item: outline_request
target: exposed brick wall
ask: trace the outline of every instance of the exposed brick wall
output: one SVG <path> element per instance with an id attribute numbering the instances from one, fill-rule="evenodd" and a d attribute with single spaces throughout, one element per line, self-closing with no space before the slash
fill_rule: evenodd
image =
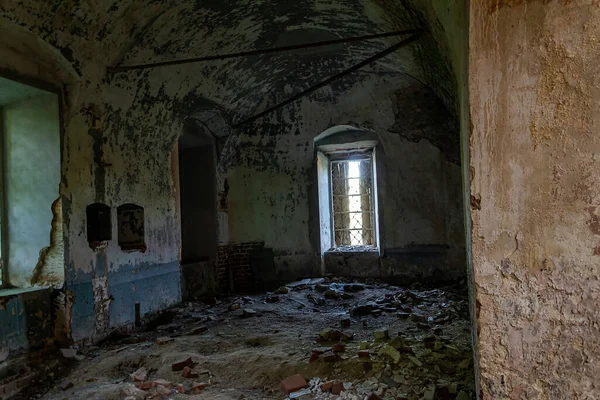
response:
<path id="1" fill-rule="evenodd" d="M 264 242 L 249 242 L 245 243 L 238 243 L 219 246 L 218 252 L 217 271 L 217 276 L 219 289 L 224 292 L 231 290 L 238 293 L 252 292 L 255 288 L 254 267 L 253 262 L 255 255 L 261 253 L 264 249 Z M 230 285 L 230 274 L 232 279 L 232 288 Z"/>
<path id="2" fill-rule="evenodd" d="M 53 347 L 46 347 L 27 351 L 11 358 L 2 364 L 2 368 L 0 368 L 0 400 L 30 398 L 24 395 L 35 386 L 35 381 L 41 381 L 47 378 L 46 373 L 50 371 L 46 366 L 59 365 L 58 355 Z"/>
<path id="3" fill-rule="evenodd" d="M 24 369 L 19 375 L 12 376 L 4 379 L 0 381 L 0 400 L 10 399 L 11 398 L 17 398 L 16 396 L 33 383 L 37 376 L 35 372 Z"/>

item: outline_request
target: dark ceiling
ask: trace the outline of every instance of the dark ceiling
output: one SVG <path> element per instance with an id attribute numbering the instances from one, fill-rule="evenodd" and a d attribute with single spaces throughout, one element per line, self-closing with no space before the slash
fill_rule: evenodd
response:
<path id="1" fill-rule="evenodd" d="M 203 56 L 405 29 L 422 28 L 431 32 L 414 44 L 380 60 L 356 73 L 331 85 L 331 93 L 341 93 L 354 82 L 374 74 L 402 73 L 431 87 L 453 114 L 456 108 L 456 81 L 450 65 L 445 39 L 439 34 L 440 24 L 426 9 L 431 0 L 317 0 L 294 2 L 282 0 L 68 0 L 53 0 L 23 3 L 16 0 L 4 0 L 0 5 L 0 19 L 28 27 L 44 40 L 59 49 L 81 76 L 104 75 L 107 66 L 139 64 Z M 231 123 L 238 122 L 264 108 L 274 101 L 279 101 L 369 57 L 395 43 L 402 38 L 388 38 L 379 40 L 325 48 L 168 67 L 140 72 L 120 73 L 113 79 L 116 84 L 126 85 L 130 82 L 164 82 L 161 90 L 166 93 L 186 93 L 183 99 L 191 108 L 198 98 L 208 99 L 226 109 Z"/>

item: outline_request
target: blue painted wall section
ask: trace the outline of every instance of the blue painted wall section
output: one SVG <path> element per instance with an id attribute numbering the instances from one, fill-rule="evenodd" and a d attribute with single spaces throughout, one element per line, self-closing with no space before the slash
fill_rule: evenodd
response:
<path id="1" fill-rule="evenodd" d="M 0 349 L 7 350 L 11 353 L 43 347 L 51 343 L 53 336 L 53 324 L 51 316 L 51 289 L 44 289 L 32 291 L 11 296 L 2 299 L 5 303 L 4 309 L 0 309 Z"/>
<path id="2" fill-rule="evenodd" d="M 139 302 L 142 317 L 147 313 L 166 308 L 181 301 L 180 267 L 178 261 L 173 263 L 135 266 L 126 265 L 121 267 L 118 272 L 109 272 L 108 285 L 110 294 L 115 299 L 111 302 L 110 311 L 110 327 L 115 327 L 133 324 L 135 320 L 135 303 Z"/>
<path id="3" fill-rule="evenodd" d="M 109 307 L 110 311 L 110 328 L 125 327 L 131 326 L 135 321 L 135 303 L 139 301 L 142 316 L 147 313 L 163 309 L 180 302 L 181 298 L 180 267 L 177 261 L 169 263 L 160 264 L 123 265 L 117 270 L 108 272 L 108 292 L 112 300 Z M 94 291 L 91 274 L 80 274 L 81 280 L 75 280 L 67 287 L 75 296 L 71 323 L 72 337 L 75 342 L 93 338 L 98 339 L 109 332 L 98 332 L 96 328 L 96 315 Z"/>
<path id="4" fill-rule="evenodd" d="M 73 306 L 71 325 L 73 340 L 77 342 L 84 339 L 93 337 L 95 329 L 95 322 L 94 299 L 92 283 L 91 281 L 87 282 L 75 284 L 68 289 L 74 294 L 75 300 Z"/>
<path id="5" fill-rule="evenodd" d="M 223 243 L 259 241 L 273 249 L 274 273 L 278 279 L 298 277 L 318 270 L 318 242 L 310 240 L 311 231 L 318 232 L 318 221 L 309 212 L 312 137 L 335 124 L 351 122 L 387 133 L 397 143 L 416 145 L 425 141 L 407 133 L 391 114 L 374 105 L 368 91 L 382 93 L 384 105 L 396 104 L 398 99 L 375 89 L 389 87 L 392 80 L 403 90 L 405 81 L 445 82 L 445 86 L 431 88 L 452 113 L 456 110 L 453 73 L 447 64 L 448 48 L 445 32 L 428 1 L 349 0 L 344 2 L 285 2 L 273 8 L 273 0 L 257 0 L 247 7 L 234 7 L 234 1 L 200 2 L 190 0 L 170 2 L 105 0 L 104 7 L 89 7 L 94 2 L 49 0 L 42 2 L 0 1 L 0 53 L 10 55 L 0 59 L 0 70 L 13 71 L 60 89 L 63 95 L 61 196 L 63 202 L 67 303 L 73 340 L 99 339 L 112 328 L 133 323 L 135 302 L 140 302 L 142 314 L 158 310 L 181 300 L 179 253 L 181 242 L 175 184 L 176 178 L 171 153 L 187 118 L 199 118 L 222 137 L 231 134 L 222 164 L 233 166 L 218 177 L 230 184 L 224 207 L 220 212 Z M 302 56 L 283 54 L 258 56 L 215 63 L 181 65 L 167 73 L 159 69 L 107 77 L 105 67 L 119 63 L 126 65 L 145 63 L 149 53 L 162 60 L 178 59 L 183 48 L 189 54 L 212 54 L 296 44 L 309 37 L 321 40 L 422 27 L 433 33 L 423 37 L 420 47 L 390 56 L 378 68 L 358 72 L 335 82 L 331 87 L 241 130 L 230 126 L 310 85 L 326 78 L 388 47 L 395 39 L 308 50 Z M 147 253 L 123 253 L 115 242 L 118 237 L 113 217 L 113 239 L 100 252 L 90 250 L 86 234 L 86 206 L 100 202 L 114 208 L 133 201 L 145 208 Z M 406 150 L 406 154 L 437 154 L 437 146 L 424 143 L 423 153 Z M 421 116 L 428 107 L 420 102 L 410 115 Z M 390 64 L 398 74 L 407 73 L 403 79 L 385 72 Z M 5 317 L 17 329 L 19 319 L 8 313 Z M 436 143 L 446 144 L 433 134 L 425 137 Z M 44 315 L 51 316 L 51 304 L 48 300 Z M 89 43 L 103 42 L 91 52 Z M 386 247 L 398 247 L 405 243 L 393 243 Z"/>

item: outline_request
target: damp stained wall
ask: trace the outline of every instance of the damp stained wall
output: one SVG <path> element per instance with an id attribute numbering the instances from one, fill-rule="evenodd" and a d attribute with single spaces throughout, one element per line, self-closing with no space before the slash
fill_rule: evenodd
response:
<path id="1" fill-rule="evenodd" d="M 169 151 L 175 141 L 175 133 L 171 131 L 172 115 L 167 124 L 157 121 L 166 113 L 164 105 L 156 100 L 148 110 L 132 112 L 131 107 L 135 97 L 136 89 L 111 88 L 102 82 L 106 70 L 85 56 L 73 64 L 65 59 L 58 50 L 34 34 L 45 18 L 36 19 L 36 14 L 14 8 L 7 14 L 4 8 L 0 14 L 0 52 L 6 55 L 0 63 L 3 76 L 24 78 L 49 85 L 62 93 L 62 112 L 64 135 L 60 190 L 64 220 L 65 286 L 64 307 L 66 335 L 76 341 L 97 340 L 107 335 L 113 328 L 133 324 L 135 319 L 135 303 L 139 302 L 142 315 L 167 307 L 182 300 L 178 256 L 179 238 Z M 118 231 L 116 207 L 132 202 L 145 208 L 146 252 L 124 252 L 117 244 Z M 87 243 L 85 209 L 88 204 L 103 202 L 112 208 L 112 240 L 104 248 L 94 251 Z M 85 49 L 88 42 L 75 40 L 69 35 L 65 39 L 75 48 Z M 18 27 L 11 23 L 16 18 L 28 27 Z M 9 326 L 18 326 L 14 315 Z"/>
<path id="2" fill-rule="evenodd" d="M 11 355 L 27 350 L 39 349 L 49 345 L 53 342 L 52 298 L 51 289 L 29 288 L 27 289 L 11 289 L 3 291 L 3 295 L 0 301 L 0 364 Z"/>
<path id="3" fill-rule="evenodd" d="M 102 338 L 113 328 L 134 322 L 134 305 L 138 300 L 143 314 L 181 301 L 179 259 L 181 240 L 170 152 L 182 131 L 184 119 L 215 103 L 222 108 L 224 119 L 232 125 L 308 86 L 396 42 L 388 39 L 290 56 L 286 54 L 180 66 L 109 76 L 105 67 L 188 57 L 297 43 L 308 30 L 316 40 L 419 27 L 420 19 L 411 17 L 399 23 L 377 2 L 366 1 L 290 3 L 273 8 L 270 1 L 205 3 L 181 0 L 169 3 L 139 0 L 108 1 L 101 4 L 88 0 L 68 4 L 57 0 L 24 3 L 17 0 L 4 0 L 0 5 L 0 69 L 49 84 L 62 93 L 64 140 L 60 190 L 64 222 L 68 333 L 76 341 Z M 363 93 L 360 101 L 352 94 L 353 112 L 337 112 L 336 122 L 324 113 L 353 87 L 373 74 L 390 74 L 404 71 L 420 79 L 425 76 L 414 59 L 415 48 L 406 48 L 312 98 L 300 115 L 293 107 L 274 116 L 270 124 L 260 123 L 257 130 L 265 140 L 253 134 L 242 137 L 238 145 L 258 148 L 274 161 L 270 169 L 246 166 L 244 148 L 231 177 L 237 188 L 230 205 L 242 202 L 240 193 L 246 182 L 253 183 L 237 214 L 221 215 L 221 222 L 230 219 L 231 241 L 261 238 L 271 244 L 288 228 L 301 234 L 280 236 L 277 255 L 278 266 L 291 269 L 290 275 L 316 267 L 319 244 L 314 241 L 316 215 L 310 209 L 312 137 L 335 124 L 354 122 L 382 133 L 393 124 L 393 111 L 385 111 L 385 123 L 378 121 L 377 109 L 363 106 L 371 104 L 369 84 L 356 90 Z M 130 202 L 144 207 L 147 252 L 123 252 L 116 243 L 117 234 L 116 207 Z M 113 239 L 101 249 L 90 249 L 86 236 L 85 207 L 98 201 L 112 207 Z M 251 211 L 275 220 L 272 226 L 253 231 L 246 222 L 237 222 Z M 285 175 L 272 154 L 275 145 L 296 162 Z M 429 45 L 426 53 L 440 66 L 446 61 Z M 285 120 L 302 118 L 300 130 L 290 129 Z M 275 191 L 263 191 L 264 180 L 271 178 Z M 237 149 L 238 130 L 228 141 L 232 149 Z M 438 151 L 439 143 L 426 148 L 431 155 Z M 413 134 L 406 145 L 418 146 Z M 287 133 L 280 138 L 270 137 L 281 132 Z M 443 98 L 446 89 L 435 92 Z M 370 117 L 359 114 L 363 107 Z M 450 95 L 445 103 L 454 103 Z"/>
<path id="4" fill-rule="evenodd" d="M 258 122 L 239 139 L 234 165 L 227 172 L 226 177 L 230 187 L 227 202 L 230 240 L 234 242 L 264 241 L 266 246 L 274 249 L 276 276 L 283 280 L 320 273 L 319 219 L 316 166 L 313 139 L 323 131 L 337 125 L 352 125 L 374 131 L 379 136 L 381 150 L 378 164 L 380 207 L 380 231 L 383 254 L 390 253 L 381 268 L 367 274 L 373 276 L 402 276 L 432 280 L 451 280 L 466 277 L 460 164 L 452 160 L 453 149 L 437 147 L 424 137 L 423 132 L 434 132 L 459 128 L 443 124 L 430 126 L 428 111 L 413 113 L 406 110 L 413 98 L 401 93 L 409 93 L 414 83 L 404 77 L 383 75 L 365 78 L 338 95 L 336 102 L 329 102 L 315 95 Z M 403 129 L 396 120 L 421 114 L 420 136 L 416 137 Z M 418 265 L 405 272 L 408 263 L 392 254 L 399 251 L 410 253 L 416 246 L 422 254 L 405 256 Z M 425 264 L 420 258 L 431 253 L 431 248 L 441 248 L 448 253 Z M 362 275 L 364 266 L 356 265 L 351 274 Z M 456 135 L 456 149 L 460 146 Z"/>
<path id="5" fill-rule="evenodd" d="M 600 100 L 599 61 L 600 9 L 596 1 L 471 1 L 470 56 L 469 76 L 472 130 L 470 146 L 472 238 L 473 260 L 477 299 L 477 319 L 482 399 L 591 399 L 599 396 L 600 346 L 598 299 L 600 295 L 600 158 Z"/>
<path id="6" fill-rule="evenodd" d="M 5 187 L 5 198 L 7 233 L 6 239 L 8 278 L 11 285 L 18 287 L 29 287 L 42 249 L 50 245 L 53 215 L 52 206 L 59 195 L 61 169 L 59 108 L 58 96 L 48 93 L 2 107 L 1 117 L 4 146 L 4 164 L 3 168 Z"/>

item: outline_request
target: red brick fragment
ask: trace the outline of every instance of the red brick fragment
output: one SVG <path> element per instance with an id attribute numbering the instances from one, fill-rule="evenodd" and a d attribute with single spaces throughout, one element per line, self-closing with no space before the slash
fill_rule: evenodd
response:
<path id="1" fill-rule="evenodd" d="M 334 382 L 332 386 L 331 392 L 335 395 L 339 395 L 344 389 L 344 386 L 342 382 Z"/>
<path id="2" fill-rule="evenodd" d="M 199 376 L 198 374 L 193 372 L 191 368 L 188 366 L 186 366 L 182 371 L 182 377 L 187 378 L 196 378 Z"/>
<path id="3" fill-rule="evenodd" d="M 209 329 L 205 326 L 200 326 L 186 333 L 185 335 L 189 336 L 202 334 L 203 333 L 207 331 Z"/>
<path id="4" fill-rule="evenodd" d="M 345 350 L 345 346 L 341 343 L 337 343 L 332 347 L 332 351 L 335 352 L 344 352 Z"/>
<path id="5" fill-rule="evenodd" d="M 153 382 L 149 381 L 145 381 L 147 382 L 139 382 L 135 383 L 135 386 L 139 389 L 147 391 L 154 387 L 154 386 Z"/>
<path id="6" fill-rule="evenodd" d="M 331 391 L 332 388 L 334 383 L 333 381 L 329 381 L 329 382 L 322 383 L 320 387 L 323 392 L 327 392 Z"/>
<path id="7" fill-rule="evenodd" d="M 146 339 L 139 337 L 133 336 L 122 341 L 121 343 L 124 344 L 134 344 L 141 343 L 146 341 Z"/>
<path id="8" fill-rule="evenodd" d="M 368 358 L 370 354 L 369 351 L 370 350 L 362 350 L 358 352 L 359 359 L 360 358 Z"/>
<path id="9" fill-rule="evenodd" d="M 282 386 L 286 394 L 289 394 L 304 388 L 308 387 L 308 384 L 303 376 L 299 374 L 291 376 L 282 381 Z"/>
<path id="10" fill-rule="evenodd" d="M 160 345 L 164 345 L 170 343 L 174 341 L 174 339 L 170 337 L 161 337 L 156 339 L 156 344 Z"/>
<path id="11" fill-rule="evenodd" d="M 175 386 L 177 392 L 183 394 L 185 393 L 185 388 L 183 384 L 177 384 L 176 387 Z"/>
<path id="12" fill-rule="evenodd" d="M 331 341 L 337 341 L 341 339 L 343 334 L 342 333 L 341 331 L 337 330 L 332 330 L 329 335 L 328 340 Z"/>
<path id="13" fill-rule="evenodd" d="M 172 366 L 172 371 L 181 371 L 186 367 L 192 366 L 193 364 L 192 358 L 190 357 L 187 358 L 187 359 L 173 363 Z"/>
<path id="14" fill-rule="evenodd" d="M 152 382 L 154 387 L 161 386 L 169 388 L 172 387 L 172 382 L 163 379 L 159 379 Z"/>
<path id="15" fill-rule="evenodd" d="M 191 392 L 194 394 L 198 394 L 204 390 L 206 388 L 207 384 L 202 382 L 203 383 L 194 382 L 192 386 Z"/>

